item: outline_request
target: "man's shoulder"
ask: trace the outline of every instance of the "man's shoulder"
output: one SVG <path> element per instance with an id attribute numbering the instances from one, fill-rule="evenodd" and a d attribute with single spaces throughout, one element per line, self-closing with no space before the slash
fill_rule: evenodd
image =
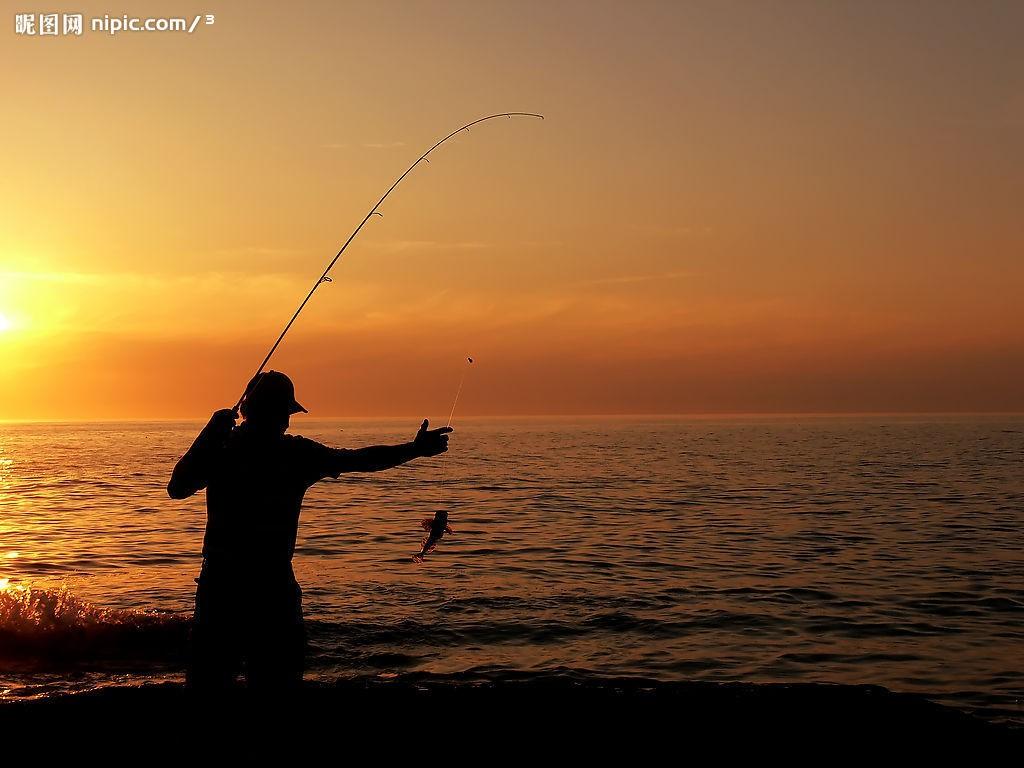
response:
<path id="1" fill-rule="evenodd" d="M 339 472 L 338 465 L 339 450 L 323 444 L 313 439 L 298 435 L 286 435 L 284 443 L 287 457 L 286 461 L 301 470 L 306 479 L 306 484 L 310 485 L 326 477 L 337 477 Z"/>
<path id="2" fill-rule="evenodd" d="M 328 446 L 323 444 L 318 441 L 301 435 L 293 434 L 285 434 L 283 437 L 283 444 L 287 450 L 299 452 L 332 451 L 333 449 Z"/>

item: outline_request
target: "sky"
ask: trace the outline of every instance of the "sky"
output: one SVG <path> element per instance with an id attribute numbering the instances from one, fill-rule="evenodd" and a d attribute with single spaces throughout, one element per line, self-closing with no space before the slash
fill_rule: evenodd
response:
<path id="1" fill-rule="evenodd" d="M 0 132 L 0 419 L 201 418 L 232 403 L 312 283 L 380 195 L 434 141 L 476 117 L 503 111 L 539 112 L 546 120 L 494 120 L 448 142 L 405 180 L 358 236 L 287 336 L 270 367 L 292 375 L 300 401 L 316 416 L 446 416 L 467 354 L 478 360 L 458 406 L 464 415 L 1024 411 L 1024 46 L 1024 4 L 1016 2 L 340 2 L 154 2 L 82 2 L 0 5 L 4 111 Z M 88 19 L 106 14 L 152 17 L 215 16 L 192 33 L 90 32 Z M 15 14 L 30 12 L 82 13 L 87 30 L 80 36 L 37 37 L 16 34 Z"/>

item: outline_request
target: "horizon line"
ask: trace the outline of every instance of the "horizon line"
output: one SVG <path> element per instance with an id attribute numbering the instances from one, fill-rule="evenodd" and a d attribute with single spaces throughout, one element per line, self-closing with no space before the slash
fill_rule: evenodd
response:
<path id="1" fill-rule="evenodd" d="M 639 419 L 665 418 L 680 419 L 738 419 L 749 418 L 766 419 L 804 418 L 811 419 L 834 418 L 901 417 L 905 418 L 924 417 L 1024 417 L 1024 411 L 953 411 L 866 411 L 716 411 L 668 412 L 558 413 L 503 414 L 486 414 L 462 416 L 460 420 L 503 419 L 595 419 L 599 418 L 620 419 L 634 418 Z M 132 416 L 126 417 L 82 418 L 36 418 L 16 419 L 0 418 L 0 424 L 75 424 L 98 423 L 173 423 L 206 421 L 208 417 L 159 417 Z M 402 415 L 336 415 L 312 416 L 303 414 L 304 418 L 291 424 L 291 428 L 305 421 L 340 420 L 422 420 L 424 416 Z"/>

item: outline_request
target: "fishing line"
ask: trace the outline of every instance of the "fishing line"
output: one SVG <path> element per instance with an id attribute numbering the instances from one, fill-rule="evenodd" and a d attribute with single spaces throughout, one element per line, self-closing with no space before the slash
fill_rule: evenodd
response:
<path id="1" fill-rule="evenodd" d="M 421 526 L 427 533 L 421 544 L 421 551 L 413 556 L 413 562 L 421 563 L 429 552 L 433 551 L 436 545 L 446 533 L 450 534 L 452 531 L 448 524 L 449 514 L 447 508 L 441 507 L 433 515 L 422 520 Z M 467 357 L 455 396 L 446 427 L 450 427 L 468 371 L 474 362 L 473 357 Z M 444 501 L 444 486 L 447 450 L 441 456 L 438 487 L 438 506 Z"/>
<path id="2" fill-rule="evenodd" d="M 486 121 L 502 117 L 527 117 L 543 119 L 543 115 L 521 112 L 511 112 L 495 114 L 480 118 L 465 125 L 436 142 L 403 173 L 397 179 L 372 208 L 344 243 L 309 291 L 278 337 L 257 369 L 253 377 L 257 377 L 262 372 L 296 319 L 321 284 L 332 282 L 329 273 L 359 232 L 373 215 L 382 216 L 378 211 L 379 207 L 390 194 L 414 168 L 424 161 L 429 162 L 428 155 L 451 138 L 464 131 L 468 131 L 473 126 Z M 248 393 L 244 391 L 236 404 L 235 411 L 239 408 Z M 263 379 L 261 377 L 252 388 L 255 389 Z"/>
<path id="3" fill-rule="evenodd" d="M 445 427 L 450 427 L 453 419 L 454 413 L 460 397 L 467 374 L 474 361 L 473 357 L 467 357 L 465 363 L 447 423 Z M 439 476 L 439 499 L 443 501 L 443 486 L 445 479 L 445 474 L 447 451 L 441 454 L 441 458 Z"/>
<path id="4" fill-rule="evenodd" d="M 473 357 L 466 357 L 467 363 L 464 367 L 457 390 L 455 397 L 446 426 L 450 428 L 454 414 L 465 380 L 469 368 L 474 362 Z"/>

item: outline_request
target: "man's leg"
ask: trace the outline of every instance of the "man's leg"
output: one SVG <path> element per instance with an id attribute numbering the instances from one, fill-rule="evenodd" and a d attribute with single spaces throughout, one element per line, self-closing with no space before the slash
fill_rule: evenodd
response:
<path id="1" fill-rule="evenodd" d="M 196 605 L 190 635 L 190 657 L 185 681 L 189 688 L 206 691 L 226 690 L 234 685 L 241 665 L 241 651 L 232 618 L 233 608 L 226 596 L 214 589 L 200 584 L 196 593 Z"/>
<path id="2" fill-rule="evenodd" d="M 306 644 L 306 638 L 301 605 L 301 591 L 297 584 L 283 586 L 280 590 L 268 590 L 262 620 L 251 632 L 246 662 L 246 678 L 250 688 L 266 690 L 296 689 L 302 685 Z"/>

